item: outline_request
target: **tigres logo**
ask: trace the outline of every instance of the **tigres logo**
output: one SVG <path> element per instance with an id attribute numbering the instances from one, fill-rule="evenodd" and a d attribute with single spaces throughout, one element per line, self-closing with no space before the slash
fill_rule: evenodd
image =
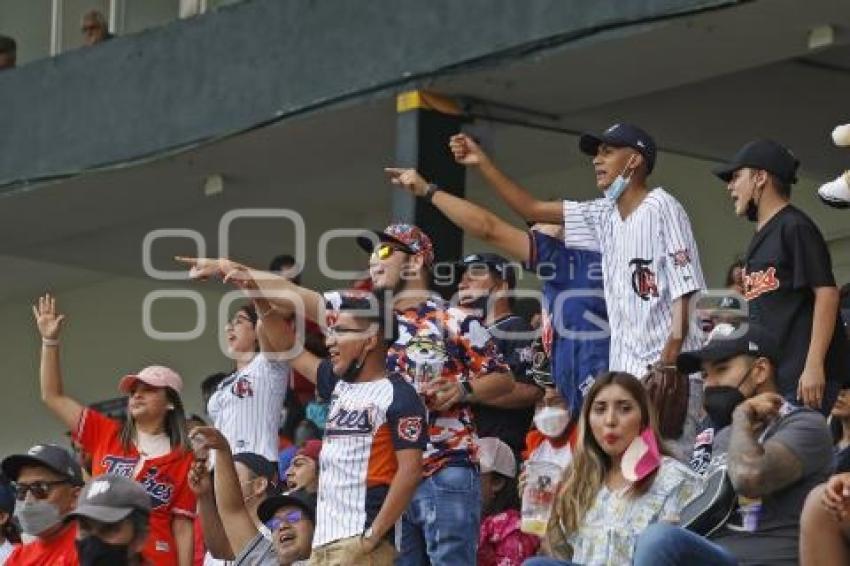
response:
<path id="1" fill-rule="evenodd" d="M 239 377 L 233 384 L 231 388 L 231 392 L 236 396 L 241 399 L 247 397 L 253 397 L 254 393 L 250 381 L 244 377 Z"/>
<path id="2" fill-rule="evenodd" d="M 634 268 L 632 275 L 632 287 L 634 291 L 642 300 L 647 301 L 652 297 L 659 297 L 655 273 L 647 267 L 652 264 L 652 260 L 648 260 L 639 258 L 634 258 L 628 264 Z"/>
<path id="3" fill-rule="evenodd" d="M 744 296 L 747 301 L 751 301 L 757 298 L 763 294 L 777 290 L 780 286 L 780 281 L 776 276 L 776 271 L 775 267 L 770 267 L 765 270 L 749 273 L 745 272 L 743 276 L 744 292 Z"/>

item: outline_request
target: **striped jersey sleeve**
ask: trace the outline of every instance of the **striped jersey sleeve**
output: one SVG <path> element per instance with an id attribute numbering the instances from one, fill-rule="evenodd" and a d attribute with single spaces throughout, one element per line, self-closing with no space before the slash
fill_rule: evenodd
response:
<path id="1" fill-rule="evenodd" d="M 681 204 L 672 197 L 659 199 L 661 204 L 661 237 L 668 268 L 663 271 L 673 301 L 685 295 L 705 288 L 705 282 L 701 267 L 697 246 L 687 214 Z"/>
<path id="2" fill-rule="evenodd" d="M 600 231 L 606 214 L 610 213 L 612 205 L 605 199 L 596 199 L 589 201 L 575 201 L 567 200 L 563 201 L 564 231 L 564 243 L 569 248 L 595 251 L 599 252 L 602 248 Z"/>

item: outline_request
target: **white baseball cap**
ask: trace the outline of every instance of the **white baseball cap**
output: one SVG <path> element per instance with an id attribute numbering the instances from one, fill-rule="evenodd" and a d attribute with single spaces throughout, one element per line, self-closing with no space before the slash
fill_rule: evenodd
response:
<path id="1" fill-rule="evenodd" d="M 499 439 L 494 437 L 478 438 L 479 458 L 480 469 L 481 473 L 487 473 L 494 472 L 513 479 L 516 475 L 516 460 L 512 451 L 509 446 Z"/>

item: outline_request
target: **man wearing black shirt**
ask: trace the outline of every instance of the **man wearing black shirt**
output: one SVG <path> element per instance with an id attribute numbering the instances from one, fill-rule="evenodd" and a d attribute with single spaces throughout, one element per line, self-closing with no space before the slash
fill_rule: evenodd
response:
<path id="1" fill-rule="evenodd" d="M 787 400 L 802 402 L 827 414 L 835 401 L 840 386 L 850 370 L 845 332 L 839 318 L 839 294 L 832 271 L 831 258 L 822 234 L 810 218 L 790 203 L 790 187 L 796 180 L 798 161 L 788 149 L 770 140 L 756 140 L 742 147 L 729 164 L 714 171 L 726 183 L 737 214 L 756 223 L 756 231 L 745 256 L 744 295 L 748 302 L 750 320 L 769 328 L 779 339 L 781 353 L 778 366 L 777 387 Z"/>
<path id="2" fill-rule="evenodd" d="M 478 437 L 497 437 L 507 444 L 518 457 L 524 448 L 526 434 L 530 428 L 536 402 L 543 397 L 543 392 L 526 373 L 531 365 L 531 338 L 533 330 L 525 320 L 512 312 L 510 294 L 516 285 L 516 266 L 500 255 L 491 253 L 480 253 L 466 256 L 457 266 L 462 274 L 458 289 L 458 301 L 461 308 L 483 318 L 499 350 L 510 367 L 515 379 L 515 386 L 512 392 L 484 403 L 477 403 L 472 406 Z"/>

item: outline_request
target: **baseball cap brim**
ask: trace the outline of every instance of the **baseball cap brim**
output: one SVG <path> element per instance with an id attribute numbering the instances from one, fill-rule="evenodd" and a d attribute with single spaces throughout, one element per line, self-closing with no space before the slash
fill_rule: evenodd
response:
<path id="1" fill-rule="evenodd" d="M 735 172 L 745 166 L 740 164 L 735 163 L 731 163 L 714 168 L 713 171 L 714 175 L 716 176 L 726 183 L 730 182 Z"/>
<path id="2" fill-rule="evenodd" d="M 75 478 L 64 470 L 59 469 L 50 463 L 34 456 L 21 454 L 22 455 L 12 455 L 4 459 L 2 463 L 2 472 L 7 478 L 13 481 L 17 481 L 18 476 L 22 467 L 27 466 L 37 466 L 47 468 L 67 478 L 72 484 L 75 483 Z"/>
<path id="3" fill-rule="evenodd" d="M 677 359 L 677 367 L 680 372 L 688 374 L 695 373 L 701 371 L 703 362 L 710 361 L 718 361 L 730 358 L 735 356 L 741 354 L 737 349 L 720 346 L 713 347 L 709 346 L 701 350 L 682 352 Z"/>
<path id="4" fill-rule="evenodd" d="M 369 233 L 374 234 L 379 242 L 392 243 L 407 253 L 413 255 L 414 253 L 407 244 L 391 236 L 379 231 L 369 231 Z M 366 252 L 371 254 L 374 250 L 374 238 L 367 236 L 358 236 L 356 240 L 359 246 Z"/>
<path id="5" fill-rule="evenodd" d="M 161 383 L 153 382 L 135 374 L 129 374 L 121 378 L 118 387 L 119 391 L 123 394 L 130 394 L 137 382 L 142 382 L 153 387 L 163 388 L 164 387 L 169 387 Z"/>
<path id="6" fill-rule="evenodd" d="M 133 507 L 108 507 L 96 505 L 84 505 L 79 506 L 65 517 L 66 522 L 80 517 L 87 518 L 106 523 L 116 523 L 125 519 L 132 513 Z"/>
<path id="7" fill-rule="evenodd" d="M 579 147 L 582 153 L 592 156 L 596 156 L 599 146 L 603 143 L 607 143 L 602 137 L 588 133 L 583 133 L 579 139 Z"/>
<path id="8" fill-rule="evenodd" d="M 315 522 L 315 508 L 306 501 L 300 497 L 292 495 L 281 494 L 268 497 L 261 503 L 257 510 L 257 515 L 261 522 L 266 523 L 281 507 L 292 506 L 297 507 L 306 513 L 308 517 L 311 521 Z"/>

